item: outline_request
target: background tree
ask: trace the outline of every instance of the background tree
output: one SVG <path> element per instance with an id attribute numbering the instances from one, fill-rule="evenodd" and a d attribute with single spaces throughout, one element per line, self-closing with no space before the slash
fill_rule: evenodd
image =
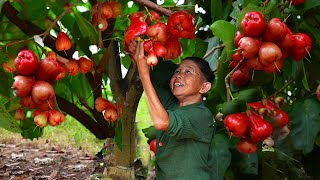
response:
<path id="1" fill-rule="evenodd" d="M 184 57 L 193 56 L 204 57 L 216 71 L 215 83 L 206 100 L 207 105 L 216 116 L 216 134 L 212 142 L 213 147 L 214 174 L 217 179 L 246 176 L 263 179 L 293 177 L 307 178 L 308 174 L 319 178 L 318 172 L 311 167 L 317 162 L 314 153 L 319 152 L 320 106 L 316 91 L 320 80 L 318 53 L 320 39 L 319 32 L 319 2 L 315 0 L 306 0 L 300 4 L 296 1 L 274 0 L 236 0 L 186 1 L 181 4 L 171 0 L 167 0 L 160 6 L 154 2 L 143 0 L 127 1 L 121 0 L 117 1 L 121 6 L 121 12 L 118 16 L 106 18 L 98 13 L 103 13 L 103 2 L 92 1 L 88 2 L 78 1 L 35 1 L 26 0 L 22 1 L 7 1 L 0 3 L 1 10 L 0 47 L 1 45 L 0 61 L 4 67 L 0 70 L 1 118 L 0 126 L 31 139 L 40 137 L 42 129 L 37 127 L 31 114 L 32 108 L 22 108 L 27 115 L 27 120 L 17 122 L 14 118 L 16 110 L 21 108 L 20 97 L 15 96 L 11 87 L 17 74 L 12 74 L 13 61 L 21 50 L 30 49 L 42 62 L 51 50 L 57 54 L 57 60 L 65 64 L 73 59 L 80 60 L 80 57 L 86 57 L 94 63 L 89 72 L 72 75 L 68 74 L 63 78 L 53 83 L 55 95 L 54 108 L 77 119 L 99 139 L 114 138 L 117 145 L 113 154 L 112 165 L 127 167 L 129 172 L 128 178 L 133 175 L 131 169 L 135 156 L 135 117 L 138 104 L 143 91 L 134 65 L 124 50 L 124 33 L 129 25 L 129 15 L 138 11 L 144 11 L 144 18 L 153 10 L 159 13 L 163 22 L 174 12 L 182 9 L 194 15 L 197 30 L 195 39 L 180 39 L 183 54 L 172 61 L 178 63 Z M 293 34 L 304 33 L 311 37 L 312 47 L 302 59 L 291 53 L 288 57 L 282 56 L 281 65 L 272 60 L 273 69 L 254 69 L 258 66 L 248 66 L 248 57 L 237 59 L 233 56 L 239 49 L 243 51 L 248 44 L 239 47 L 235 40 L 235 34 L 238 29 L 243 33 L 242 21 L 247 13 L 253 11 L 259 11 L 267 22 L 276 17 L 283 21 Z M 289 135 L 282 139 L 279 133 L 281 129 L 273 126 L 273 147 L 265 148 L 263 141 L 253 144 L 258 145 L 257 150 L 250 154 L 239 153 L 239 137 L 230 136 L 223 121 L 219 121 L 219 115 L 226 119 L 226 115 L 249 110 L 248 98 L 240 99 L 244 97 L 251 97 L 250 101 L 282 97 L 286 102 L 286 106 L 279 106 L 288 116 Z M 116 107 L 118 119 L 114 122 L 106 121 L 104 115 L 95 108 L 95 101 L 101 97 L 107 100 Z M 69 44 L 65 41 L 60 47 L 55 45 L 60 32 L 65 32 L 71 43 L 70 49 L 62 50 Z M 248 68 L 245 75 L 234 77 L 244 66 Z M 245 100 L 244 109 L 239 108 L 239 100 Z M 269 37 L 261 36 L 264 43 Z M 110 86 L 112 94 L 105 90 Z M 229 104 L 237 102 L 237 107 Z M 94 17 L 95 9 L 99 15 Z M 257 91 L 244 91 L 249 89 L 254 89 Z"/>

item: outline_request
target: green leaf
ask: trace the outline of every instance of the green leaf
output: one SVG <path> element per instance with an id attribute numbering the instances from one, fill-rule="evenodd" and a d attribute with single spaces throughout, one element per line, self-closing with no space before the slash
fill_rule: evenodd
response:
<path id="1" fill-rule="evenodd" d="M 182 52 L 183 52 L 181 57 L 182 59 L 186 57 L 193 57 L 191 56 L 199 57 L 203 57 L 204 53 L 205 54 L 208 43 L 200 39 L 191 40 L 189 39 L 183 38 L 179 40 L 182 48 Z"/>
<path id="2" fill-rule="evenodd" d="M 303 70 L 304 70 L 302 82 L 304 87 L 307 91 L 310 91 L 310 88 L 309 87 L 307 78 L 306 73 L 304 66 L 303 65 Z"/>
<path id="3" fill-rule="evenodd" d="M 76 96 L 81 96 L 83 100 L 92 100 L 92 102 L 87 102 L 88 104 L 92 104 L 93 100 L 94 99 L 89 97 L 93 97 L 93 94 L 91 92 L 91 88 L 84 74 L 80 73 L 78 75 L 74 76 L 66 76 L 63 80 L 63 81 Z"/>
<path id="4" fill-rule="evenodd" d="M 211 0 L 211 14 L 212 22 L 214 22 L 214 21 L 223 19 L 223 10 L 222 1 L 220 0 Z"/>
<path id="5" fill-rule="evenodd" d="M 278 5 L 280 0 L 270 0 L 266 6 L 264 10 L 264 15 L 268 15 L 270 13 L 276 8 L 277 8 L 277 4 Z"/>
<path id="6" fill-rule="evenodd" d="M 244 8 L 245 7 L 249 4 L 260 5 L 261 4 L 261 0 L 244 0 L 243 3 Z"/>
<path id="7" fill-rule="evenodd" d="M 26 12 L 28 16 L 28 19 L 32 21 L 34 20 L 43 19 L 45 18 L 48 12 L 48 10 L 44 1 L 42 0 L 24 0 L 23 2 L 24 8 L 23 8 Z"/>
<path id="8" fill-rule="evenodd" d="M 302 150 L 303 153 L 306 154 L 312 151 L 314 145 L 315 139 L 317 135 L 320 130 L 320 103 L 314 98 L 308 98 L 303 101 L 295 102 L 293 105 L 292 110 L 288 113 L 290 125 L 290 130 L 291 130 L 290 134 L 294 147 L 299 150 Z"/>
<path id="9" fill-rule="evenodd" d="M 73 37 L 73 39 L 77 45 L 82 51 L 82 53 L 83 53 L 88 56 L 89 56 L 89 58 L 92 53 L 89 49 L 89 47 L 91 44 L 89 38 L 90 37 L 84 37 L 81 32 L 81 30 L 80 30 L 78 25 L 76 24 L 74 24 L 74 25 L 71 32 Z M 80 51 L 79 54 L 81 53 Z"/>
<path id="10" fill-rule="evenodd" d="M 78 25 L 82 35 L 85 37 L 88 37 L 91 43 L 93 44 L 97 44 L 98 36 L 97 30 L 95 29 L 93 25 L 80 14 L 76 11 L 73 11 L 75 15 L 76 23 Z"/>
<path id="11" fill-rule="evenodd" d="M 240 172 L 244 174 L 258 174 L 258 168 L 259 164 L 258 159 L 258 154 L 256 153 L 251 154 L 247 154 L 239 153 L 236 158 L 236 165 Z"/>
<path id="12" fill-rule="evenodd" d="M 197 39 L 192 41 L 195 41 L 195 51 L 193 55 L 192 56 L 198 57 L 202 57 L 204 56 L 206 52 L 206 48 L 208 47 L 208 42 L 206 42 L 200 39 Z"/>
<path id="13" fill-rule="evenodd" d="M 122 150 L 122 120 L 120 119 L 118 119 L 118 121 L 117 125 L 115 129 L 115 135 L 114 140 L 115 138 L 115 143 L 116 143 L 118 148 L 121 150 Z"/>
<path id="14" fill-rule="evenodd" d="M 226 93 L 225 78 L 229 71 L 229 66 L 228 62 L 224 61 L 226 60 L 226 51 L 225 48 L 221 54 L 219 61 L 219 68 L 218 68 L 216 73 L 215 74 L 215 79 L 211 89 L 209 92 L 208 99 L 209 101 L 217 96 L 219 96 L 224 100 L 226 100 Z"/>
<path id="15" fill-rule="evenodd" d="M 70 98 L 71 100 L 71 94 L 72 94 L 70 90 L 70 85 L 69 83 L 65 83 L 67 82 L 62 80 L 60 81 L 58 81 L 55 83 L 54 90 L 56 94 L 64 98 L 69 100 Z"/>
<path id="16" fill-rule="evenodd" d="M 217 68 L 217 66 L 219 62 L 219 53 L 220 51 L 218 50 L 216 50 L 208 56 L 206 58 L 207 62 L 208 61 L 211 68 L 211 69 L 215 71 Z M 214 48 L 219 45 L 219 38 L 215 37 L 212 37 L 207 40 L 208 42 L 207 49 L 206 53 L 210 53 L 208 52 Z"/>
<path id="17" fill-rule="evenodd" d="M 73 16 L 69 13 L 65 14 L 61 19 L 61 21 L 64 27 L 65 27 L 70 31 L 72 31 L 73 25 L 74 27 L 75 20 Z M 50 8 L 50 10 L 55 14 L 53 15 L 58 16 L 64 12 L 64 9 L 61 7 L 64 5 L 56 2 L 49 2 Z"/>
<path id="18" fill-rule="evenodd" d="M 23 130 L 21 134 L 24 138 L 32 140 L 35 138 L 37 139 L 37 138 L 41 137 L 43 130 L 42 128 L 41 130 L 41 128 L 37 126 L 32 126 L 34 127 L 31 127 L 27 129 Z"/>
<path id="19" fill-rule="evenodd" d="M 232 24 L 224 20 L 217 20 L 219 21 L 215 21 L 210 27 L 210 28 L 212 31 L 214 36 L 218 37 L 224 43 L 226 50 L 227 55 L 227 59 L 229 59 L 232 55 L 235 48 L 234 45 L 234 35 L 237 30 L 235 26 Z"/>
<path id="20" fill-rule="evenodd" d="M 9 78 L 8 73 L 1 71 L 0 72 L 0 94 L 6 96 L 6 97 L 10 97 L 10 95 L 12 92 L 11 84 L 9 83 L 9 79 L 12 79 L 10 78 Z"/>
<path id="21" fill-rule="evenodd" d="M 180 42 L 182 49 L 182 53 L 183 51 L 182 55 L 185 57 L 188 57 L 193 55 L 195 51 L 195 46 L 196 48 L 195 43 L 196 45 L 195 41 L 192 41 L 188 39 L 183 38 L 179 40 L 181 41 Z"/>
<path id="22" fill-rule="evenodd" d="M 313 8 L 317 6 L 320 6 L 320 1 L 318 0 L 305 0 L 303 4 L 295 7 L 295 8 L 300 9 L 307 10 Z"/>
<path id="23" fill-rule="evenodd" d="M 175 2 L 172 0 L 165 0 L 163 4 L 161 5 L 175 5 Z"/>
<path id="24" fill-rule="evenodd" d="M 211 166 L 212 170 L 211 169 L 212 175 L 212 179 L 217 180 L 223 180 L 224 175 L 231 162 L 231 153 L 229 149 L 231 146 L 231 142 L 230 144 L 229 138 L 224 135 L 220 134 L 215 134 L 211 142 L 210 152 L 209 157 L 208 164 Z"/>
<path id="25" fill-rule="evenodd" d="M 7 111 L 3 105 L 4 104 L 0 104 L 0 127 L 1 127 L 9 131 L 19 133 L 21 132 L 21 130 L 17 122 L 17 120 L 12 117 Z"/>

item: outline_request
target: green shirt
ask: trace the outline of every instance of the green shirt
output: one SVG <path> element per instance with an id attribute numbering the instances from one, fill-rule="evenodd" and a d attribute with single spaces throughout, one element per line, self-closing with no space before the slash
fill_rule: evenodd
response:
<path id="1" fill-rule="evenodd" d="M 158 131 L 157 136 L 156 168 L 156 174 L 157 180 L 203 180 L 208 180 L 212 178 L 208 164 L 208 159 L 210 144 L 214 130 L 214 124 L 213 117 L 209 109 L 201 102 L 193 104 L 187 106 L 179 107 L 176 99 L 169 90 L 169 82 L 162 80 L 156 80 L 160 77 L 164 79 L 165 75 L 161 76 L 158 74 L 154 74 L 158 71 L 163 72 L 163 67 L 165 64 L 160 63 L 158 69 L 155 68 L 152 76 L 153 84 L 161 102 L 169 114 L 169 125 L 167 131 Z M 168 76 L 172 74 L 171 70 L 176 68 L 166 68 Z"/>

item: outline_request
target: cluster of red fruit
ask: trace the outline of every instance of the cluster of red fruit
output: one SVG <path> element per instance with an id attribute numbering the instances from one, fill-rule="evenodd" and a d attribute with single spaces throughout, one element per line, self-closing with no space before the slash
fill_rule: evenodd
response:
<path id="1" fill-rule="evenodd" d="M 247 12 L 241 22 L 241 32 L 240 30 L 235 33 L 234 42 L 237 49 L 229 61 L 230 68 L 234 68 L 241 62 L 242 62 L 238 69 L 233 74 L 231 78 L 232 82 L 237 86 L 246 85 L 250 78 L 250 71 L 251 69 L 263 71 L 268 73 L 273 72 L 277 72 L 281 70 L 283 65 L 283 61 L 290 55 L 293 60 L 298 61 L 302 60 L 307 55 L 311 49 L 311 39 L 307 34 L 299 32 L 294 35 L 284 22 L 277 18 L 272 18 L 267 24 L 262 14 L 256 11 Z"/>
<path id="2" fill-rule="evenodd" d="M 284 103 L 284 99 L 281 97 L 277 97 L 270 100 L 266 98 L 261 101 L 247 103 L 249 109 L 245 112 L 240 112 L 227 115 L 224 119 L 224 125 L 226 128 L 228 133 L 232 136 L 241 138 L 237 144 L 237 148 L 239 152 L 244 153 L 252 153 L 256 152 L 257 148 L 257 143 L 261 142 L 271 136 L 274 128 L 285 127 L 288 123 L 288 116 L 279 106 Z"/>
<path id="3" fill-rule="evenodd" d="M 71 60 L 64 64 L 57 60 L 56 54 L 50 51 L 45 58 L 40 61 L 36 55 L 31 50 L 21 50 L 18 54 L 14 61 L 15 68 L 17 70 L 12 87 L 15 91 L 16 96 L 20 97 L 20 105 L 24 108 L 28 108 L 34 110 L 33 115 L 36 125 L 42 128 L 48 124 L 52 126 L 55 126 L 63 122 L 64 118 L 63 114 L 55 109 L 55 100 L 54 102 L 55 92 L 52 85 L 56 80 L 60 80 L 64 78 L 66 73 L 70 75 L 76 75 L 80 71 L 86 74 L 93 66 L 93 62 L 86 58 L 82 57 L 78 60 Z M 16 112 L 15 116 L 17 120 L 22 120 L 26 117 L 21 107 Z"/>
<path id="4" fill-rule="evenodd" d="M 101 97 L 98 97 L 95 101 L 95 108 L 98 112 L 102 112 L 105 120 L 109 122 L 115 122 L 118 118 L 122 116 L 122 104 L 118 103 L 112 103 L 109 101 Z"/>
<path id="5" fill-rule="evenodd" d="M 67 62 L 62 70 L 64 75 L 66 72 L 68 75 L 73 76 L 77 75 L 80 72 L 84 74 L 85 74 L 91 70 L 91 69 L 94 65 L 93 61 L 84 57 L 80 57 L 78 60 L 72 59 Z M 55 44 L 57 50 L 60 51 L 65 51 L 70 49 L 72 45 L 70 40 L 68 36 L 63 32 L 62 31 L 58 33 Z M 51 58 L 53 58 L 55 62 L 59 62 L 55 59 L 58 58 L 54 55 L 52 56 L 55 56 Z M 63 75 L 62 79 L 64 77 Z"/>
<path id="6" fill-rule="evenodd" d="M 20 103 L 21 107 L 26 108 L 33 109 L 33 115 L 35 124 L 41 128 L 44 128 L 48 124 L 52 126 L 58 125 L 64 121 L 64 115 L 59 111 L 55 109 L 55 103 L 54 101 L 55 93 L 54 89 L 52 85 L 55 81 L 64 78 L 63 70 L 62 66 L 60 62 L 56 61 L 55 56 L 52 52 L 45 58 L 40 62 L 37 57 L 32 51 L 28 50 L 21 50 L 14 61 L 14 64 L 17 71 L 14 80 L 12 87 L 15 89 L 15 95 L 20 97 Z M 17 120 L 23 120 L 25 117 L 22 108 L 19 108 L 16 112 L 15 116 Z"/>
<path id="7" fill-rule="evenodd" d="M 111 0 L 108 2 L 102 2 L 101 5 L 100 21 L 99 23 L 98 14 L 98 3 L 92 6 L 91 11 L 92 15 L 92 19 L 91 24 L 92 22 L 93 26 L 100 30 L 102 32 L 106 30 L 108 26 L 108 24 L 107 20 L 111 18 L 115 18 L 121 13 L 122 9 L 122 5 L 120 3 L 113 1 L 115 0 Z"/>
<path id="8" fill-rule="evenodd" d="M 181 55 L 181 47 L 180 43 L 179 38 L 195 39 L 195 21 L 194 17 L 185 11 L 181 10 L 173 13 L 168 19 L 166 23 L 160 21 L 160 16 L 157 12 L 153 11 L 146 15 L 146 19 L 143 12 L 135 12 L 129 16 L 130 24 L 127 28 L 124 34 L 124 46 L 125 50 L 128 50 L 128 46 L 131 40 L 139 36 L 138 40 L 144 41 L 144 52 L 148 54 L 147 59 L 147 64 L 151 66 L 157 65 L 159 56 L 165 59 L 172 59 L 176 58 Z"/>

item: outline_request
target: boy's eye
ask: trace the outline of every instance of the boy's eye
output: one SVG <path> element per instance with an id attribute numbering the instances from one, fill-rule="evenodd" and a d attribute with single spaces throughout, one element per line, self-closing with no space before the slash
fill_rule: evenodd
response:
<path id="1" fill-rule="evenodd" d="M 175 73 L 179 73 L 180 71 L 181 70 L 176 70 Z"/>
<path id="2" fill-rule="evenodd" d="M 186 69 L 186 73 L 191 73 L 191 71 L 187 70 Z"/>

